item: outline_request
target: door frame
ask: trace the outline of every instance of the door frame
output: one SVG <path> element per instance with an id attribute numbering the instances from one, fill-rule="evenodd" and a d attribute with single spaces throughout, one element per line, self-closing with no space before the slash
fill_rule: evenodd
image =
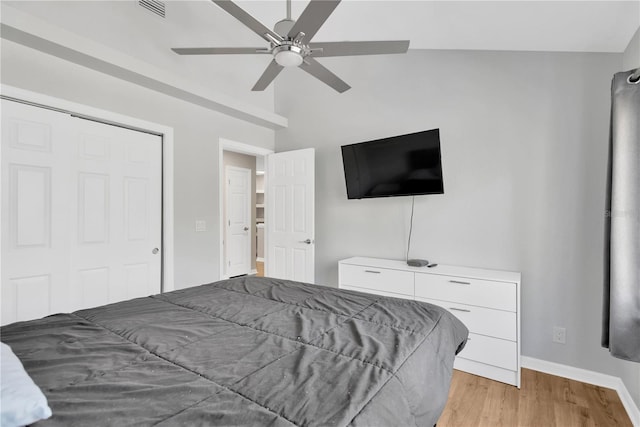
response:
<path id="1" fill-rule="evenodd" d="M 226 273 L 224 266 L 224 238 L 225 234 L 223 221 L 225 208 L 223 195 L 224 193 L 224 151 L 229 151 L 254 156 L 266 156 L 275 152 L 273 150 L 235 141 L 220 137 L 219 142 L 218 160 L 219 182 L 218 188 L 219 202 L 219 242 L 219 280 L 228 279 L 229 277 Z M 265 188 L 268 177 L 265 172 Z"/>
<path id="2" fill-rule="evenodd" d="M 175 290 L 174 275 L 174 201 L 173 197 L 174 181 L 174 149 L 173 128 L 156 123 L 143 120 L 109 111 L 35 92 L 26 90 L 12 86 L 0 84 L 0 97 L 44 108 L 53 109 L 83 118 L 111 125 L 119 126 L 160 136 L 162 140 L 162 208 L 161 216 L 162 232 L 161 291 L 166 292 Z"/>

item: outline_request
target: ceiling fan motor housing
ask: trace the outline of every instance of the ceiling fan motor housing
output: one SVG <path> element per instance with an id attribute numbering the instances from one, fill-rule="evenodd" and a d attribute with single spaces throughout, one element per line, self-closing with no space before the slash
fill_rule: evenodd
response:
<path id="1" fill-rule="evenodd" d="M 274 26 L 274 31 L 278 34 L 285 38 L 286 36 L 294 25 L 296 21 L 291 19 L 284 19 L 282 20 L 277 22 Z"/>

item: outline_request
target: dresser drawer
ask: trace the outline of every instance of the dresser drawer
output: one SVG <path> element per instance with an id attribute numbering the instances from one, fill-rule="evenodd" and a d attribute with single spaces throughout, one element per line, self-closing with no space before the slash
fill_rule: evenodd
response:
<path id="1" fill-rule="evenodd" d="M 514 371 L 518 370 L 517 349 L 517 343 L 512 341 L 503 340 L 470 333 L 469 338 L 464 348 L 458 355 L 459 357 Z"/>
<path id="2" fill-rule="evenodd" d="M 342 264 L 339 266 L 340 282 L 340 288 L 344 285 L 362 288 L 364 292 L 368 289 L 410 296 L 413 300 L 414 292 L 414 273 L 406 271 L 402 271 L 382 268 L 359 266 L 355 265 Z"/>
<path id="3" fill-rule="evenodd" d="M 382 291 L 372 289 L 368 288 L 361 288 L 353 286 L 345 285 L 340 285 L 341 290 L 342 289 L 356 291 L 374 295 L 377 295 L 405 299 L 414 300 L 414 297 L 409 295 L 400 294 Z"/>
<path id="4" fill-rule="evenodd" d="M 448 310 L 464 323 L 471 333 L 479 334 L 509 340 L 516 341 L 517 333 L 516 334 L 517 324 L 516 313 L 512 312 L 497 310 L 474 306 L 424 298 L 416 297 L 417 300 L 426 302 L 443 307 Z"/>
<path id="5" fill-rule="evenodd" d="M 516 283 L 492 281 L 431 274 L 415 273 L 415 296 L 444 301 L 516 312 Z"/>

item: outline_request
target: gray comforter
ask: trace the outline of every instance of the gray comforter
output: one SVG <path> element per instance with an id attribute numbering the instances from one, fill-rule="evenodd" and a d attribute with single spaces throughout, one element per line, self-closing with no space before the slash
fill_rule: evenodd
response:
<path id="1" fill-rule="evenodd" d="M 9 344 L 48 399 L 53 417 L 36 425 L 83 426 L 170 425 L 343 426 L 434 426 L 447 400 L 454 356 L 467 339 L 467 328 L 447 311 L 433 305 L 287 281 L 246 277 L 65 314 L 58 314 L 37 320 L 12 324 L 1 329 L 1 340 Z"/>

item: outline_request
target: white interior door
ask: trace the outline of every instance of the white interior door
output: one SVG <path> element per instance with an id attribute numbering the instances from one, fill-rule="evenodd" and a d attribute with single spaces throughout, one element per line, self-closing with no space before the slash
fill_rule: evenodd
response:
<path id="1" fill-rule="evenodd" d="M 250 273 L 251 267 L 251 196 L 251 170 L 233 166 L 227 166 L 225 172 L 227 185 L 226 190 L 226 254 L 227 260 L 226 264 L 227 276 L 231 277 Z"/>
<path id="2" fill-rule="evenodd" d="M 266 214 L 265 223 L 266 231 L 265 272 L 266 276 L 311 283 L 315 282 L 314 257 L 315 239 L 314 226 L 315 178 L 314 149 L 297 150 L 267 155 L 267 169 Z"/>
<path id="3" fill-rule="evenodd" d="M 68 116 L 50 111 L 2 100 L 2 114 L 2 324 L 44 316 L 53 312 L 66 310 L 69 292 L 69 272 L 67 259 L 61 254 L 68 253 L 70 240 L 69 236 L 68 201 L 71 191 L 69 186 L 53 186 L 58 182 L 68 182 L 71 176 L 67 161 L 72 152 L 69 141 L 73 135 L 67 125 Z"/>
<path id="4" fill-rule="evenodd" d="M 75 151 L 72 184 L 75 189 L 71 195 L 70 206 L 77 206 L 71 217 L 73 221 L 71 250 L 72 290 L 76 307 L 89 307 L 153 294 L 161 292 L 162 170 L 161 166 L 162 142 L 158 136 L 81 119 L 73 119 Z"/>
<path id="5" fill-rule="evenodd" d="M 63 113 L 2 100 L 2 324 L 31 319 L 58 312 L 64 312 L 154 293 L 161 292 L 161 190 L 161 160 L 162 142 L 160 137 L 72 117 Z"/>

